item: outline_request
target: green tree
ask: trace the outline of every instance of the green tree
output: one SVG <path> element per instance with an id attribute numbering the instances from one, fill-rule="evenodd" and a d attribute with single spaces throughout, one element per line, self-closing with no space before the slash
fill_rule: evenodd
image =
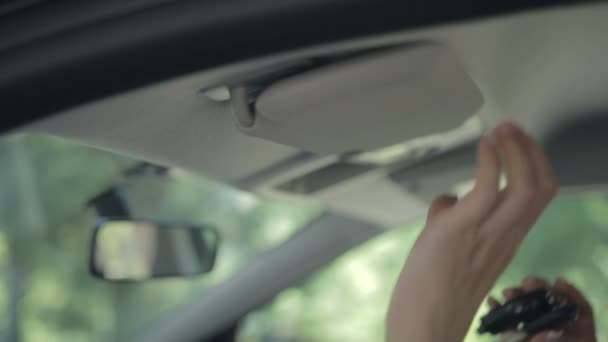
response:
<path id="1" fill-rule="evenodd" d="M 301 286 L 284 291 L 266 308 L 250 315 L 243 324 L 239 341 L 248 342 L 275 341 L 350 341 L 355 342 L 382 341 L 384 337 L 384 319 L 391 292 L 406 256 L 423 226 L 419 223 L 391 231 L 345 254 Z M 497 282 L 492 293 L 498 296 L 503 288 L 518 285 L 526 275 L 544 276 L 552 280 L 559 276 L 564 276 L 581 288 L 594 306 L 599 340 L 608 341 L 608 227 L 608 201 L 606 195 L 601 193 L 584 193 L 576 195 L 563 195 L 553 203 L 524 242 L 514 261 Z M 467 342 L 494 341 L 491 336 L 480 336 L 475 333 L 479 317 L 488 310 L 482 305 L 466 339 Z"/>
<path id="2" fill-rule="evenodd" d="M 200 296 L 208 287 L 218 285 L 256 254 L 282 242 L 301 226 L 320 213 L 320 208 L 313 206 L 298 206 L 270 203 L 210 181 L 172 170 L 169 178 L 137 178 L 126 181 L 123 172 L 137 161 L 56 138 L 29 135 L 12 137 L 0 141 L 0 334 L 0 340 L 36 342 L 41 341 L 121 341 L 174 313 L 182 304 Z M 86 205 L 89 199 L 117 183 L 124 184 L 128 189 L 135 215 L 179 220 L 212 225 L 219 229 L 222 239 L 216 269 L 207 276 L 198 278 L 174 279 L 135 284 L 116 284 L 92 278 L 88 273 L 87 265 L 92 229 L 96 216 Z"/>

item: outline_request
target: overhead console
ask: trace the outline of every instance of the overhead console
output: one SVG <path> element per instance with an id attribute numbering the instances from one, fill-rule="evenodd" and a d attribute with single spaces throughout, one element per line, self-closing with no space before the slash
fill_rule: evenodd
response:
<path id="1" fill-rule="evenodd" d="M 442 132 L 455 128 L 477 111 L 483 104 L 482 95 L 456 57 L 447 47 L 434 43 L 417 43 L 365 53 L 278 78 L 261 87 L 236 86 L 232 88 L 231 98 L 238 128 L 244 133 L 319 154 L 338 154 L 373 150 L 419 137 Z"/>
<path id="2" fill-rule="evenodd" d="M 425 207 L 430 194 L 472 177 L 474 149 L 468 148 L 452 152 L 455 148 L 475 142 L 481 134 L 481 123 L 466 123 L 484 104 L 479 90 L 450 49 L 437 43 L 423 42 L 310 60 L 231 87 L 230 97 L 238 129 L 246 134 L 287 145 L 312 153 L 316 158 L 300 159 L 270 173 L 252 189 L 259 194 L 282 200 L 319 200 L 331 210 L 390 227 L 416 219 Z M 437 164 L 447 154 L 451 154 L 450 159 L 459 170 L 448 177 Z M 421 163 L 425 166 L 410 168 Z M 444 181 L 435 181 L 440 176 Z"/>
<path id="3" fill-rule="evenodd" d="M 468 183 L 474 174 L 476 149 L 475 145 L 481 133 L 481 126 L 474 121 L 444 133 L 420 138 L 381 149 L 359 154 L 335 155 L 323 157 L 293 160 L 293 162 L 271 172 L 261 181 L 249 189 L 263 196 L 284 201 L 304 201 L 311 200 L 321 202 L 330 210 L 388 227 L 395 227 L 419 218 L 430 200 L 439 193 L 453 190 L 457 190 L 456 186 Z"/>

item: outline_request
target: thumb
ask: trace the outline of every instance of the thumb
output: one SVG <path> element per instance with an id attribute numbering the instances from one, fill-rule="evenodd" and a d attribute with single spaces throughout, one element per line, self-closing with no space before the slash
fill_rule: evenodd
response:
<path id="1" fill-rule="evenodd" d="M 443 211 L 452 207 L 456 204 L 458 200 L 456 196 L 444 194 L 435 198 L 432 202 L 429 208 L 427 216 L 427 221 L 433 220 L 435 218 Z"/>

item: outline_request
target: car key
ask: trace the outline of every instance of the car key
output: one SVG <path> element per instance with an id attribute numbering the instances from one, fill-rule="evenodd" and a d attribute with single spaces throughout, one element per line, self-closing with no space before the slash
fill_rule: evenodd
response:
<path id="1" fill-rule="evenodd" d="M 559 299 L 548 291 L 544 289 L 539 289 L 510 300 L 492 310 L 481 319 L 481 324 L 478 330 L 479 333 L 486 333 L 497 334 L 507 332 L 522 332 L 528 335 L 532 335 L 542 331 L 558 328 L 568 321 L 576 318 L 577 314 L 577 306 Z"/>
<path id="2" fill-rule="evenodd" d="M 496 334 L 510 330 L 515 330 L 520 322 L 526 322 L 535 319 L 544 313 L 550 310 L 550 304 L 548 298 L 548 292 L 542 288 L 512 299 L 492 310 L 481 319 L 481 324 L 478 330 L 479 333 L 489 333 Z"/>
<path id="3" fill-rule="evenodd" d="M 527 335 L 533 335 L 548 330 L 559 329 L 568 321 L 576 319 L 578 311 L 577 306 L 573 304 L 569 304 L 546 313 L 533 321 L 526 323 L 523 329 Z"/>

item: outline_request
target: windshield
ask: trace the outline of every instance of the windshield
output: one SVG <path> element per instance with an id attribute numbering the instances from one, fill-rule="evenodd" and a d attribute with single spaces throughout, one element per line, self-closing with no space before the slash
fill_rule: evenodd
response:
<path id="1" fill-rule="evenodd" d="M 319 206 L 284 204 L 265 201 L 223 185 L 177 170 L 170 170 L 167 179 L 161 180 L 157 177 L 139 177 L 128 183 L 135 215 L 168 219 L 177 219 L 216 227 L 222 237 L 215 269 L 209 274 L 193 278 L 177 278 L 147 282 L 115 284 L 90 277 L 87 267 L 90 240 L 96 216 L 95 212 L 86 205 L 89 200 L 108 188 L 124 181 L 125 170 L 133 168 L 137 161 L 48 136 L 25 135 L 6 138 L 0 142 L 1 205 L 0 212 L 0 341 L 126 341 L 148 326 L 172 314 L 184 303 L 205 295 L 205 289 L 220 284 L 237 271 L 252 257 L 282 242 L 321 213 Z"/>
<path id="2" fill-rule="evenodd" d="M 138 215 L 186 220 L 216 227 L 222 239 L 216 267 L 210 274 L 192 278 L 177 278 L 139 283 L 116 284 L 92 278 L 87 269 L 88 248 L 96 215 L 86 205 L 87 201 L 104 190 L 124 180 L 124 172 L 139 162 L 134 160 L 48 136 L 14 136 L 0 142 L 1 205 L 0 228 L 0 341 L 124 341 L 180 310 L 182 304 L 204 297 L 207 288 L 217 286 L 244 266 L 248 259 L 281 243 L 320 214 L 322 209 L 313 205 L 298 205 L 269 202 L 220 184 L 177 170 L 170 170 L 167 180 L 159 182 L 158 178 L 140 177 L 129 183 L 129 190 L 138 196 L 133 205 Z M 406 256 L 421 228 L 421 224 L 413 224 L 392 230 L 342 256 L 302 285 L 285 290 L 268 306 L 250 314 L 242 321 L 237 342 L 301 341 L 382 341 L 384 334 L 384 319 L 391 291 Z M 551 206 L 525 241 L 514 262 L 496 284 L 493 294 L 499 294 L 501 289 L 514 285 L 530 274 L 550 278 L 564 276 L 580 287 L 594 306 L 599 341 L 608 341 L 608 227 L 608 194 L 590 191 L 573 195 L 562 194 Z M 476 318 L 466 341 L 475 342 L 493 340 L 473 333 L 479 323 Z M 478 316 L 488 309 L 481 307 Z"/>
<path id="3" fill-rule="evenodd" d="M 391 293 L 406 256 L 422 228 L 422 223 L 398 228 L 374 239 L 342 256 L 302 286 L 286 290 L 265 308 L 248 316 L 241 325 L 239 342 L 298 341 L 330 342 L 349 341 L 353 342 L 384 341 L 384 320 Z M 552 281 L 557 277 L 564 277 L 580 288 L 594 308 L 598 341 L 608 342 L 608 194 L 600 192 L 588 192 L 580 194 L 559 196 L 552 204 L 526 239 L 513 262 L 497 282 L 492 293 L 499 298 L 502 289 L 515 286 L 525 277 L 529 275 L 544 277 Z M 496 341 L 496 338 L 488 335 L 480 336 L 475 332 L 479 325 L 479 317 L 489 309 L 483 304 L 469 331 L 466 342 Z"/>

